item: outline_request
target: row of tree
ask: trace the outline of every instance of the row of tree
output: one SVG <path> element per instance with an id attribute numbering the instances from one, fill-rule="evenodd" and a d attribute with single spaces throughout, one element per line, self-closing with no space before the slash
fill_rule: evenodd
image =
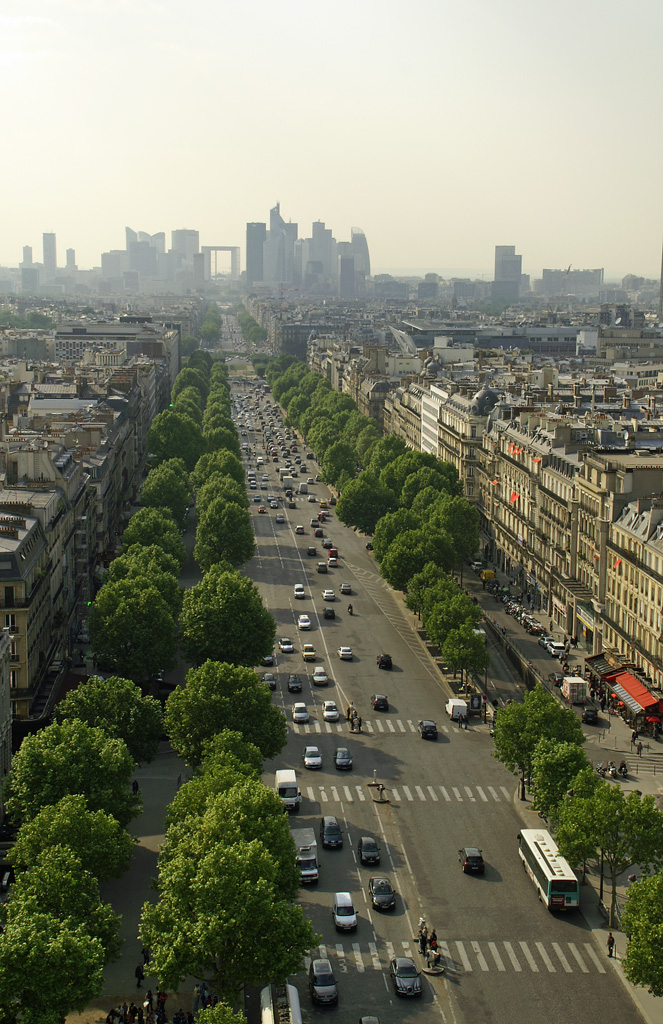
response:
<path id="1" fill-rule="evenodd" d="M 151 759 L 156 752 L 163 725 L 160 705 L 128 680 L 116 678 L 105 680 L 94 677 L 71 694 L 58 706 L 53 724 L 25 739 L 14 758 L 7 793 L 7 809 L 13 821 L 20 826 L 12 854 L 16 879 L 0 912 L 0 1016 L 6 1022 L 61 1024 L 71 1009 L 81 1010 L 102 991 L 104 964 L 120 956 L 119 920 L 110 906 L 101 900 L 99 883 L 121 875 L 129 868 L 134 842 L 125 827 L 140 810 L 141 798 L 129 788 L 136 758 Z"/>
<path id="2" fill-rule="evenodd" d="M 573 865 L 584 865 L 586 861 L 597 858 L 606 866 L 611 881 L 610 926 L 615 925 L 618 878 L 637 864 L 645 877 L 663 867 L 663 813 L 657 808 L 654 798 L 633 790 L 626 796 L 622 789 L 597 777 L 582 748 L 585 738 L 578 718 L 540 685 L 525 695 L 523 703 L 513 703 L 498 712 L 495 730 L 495 756 L 510 769 L 520 773 L 522 787 L 529 778 L 535 805 L 550 822 L 562 855 Z M 631 885 L 621 923 L 630 940 L 622 965 L 627 976 L 633 983 L 648 986 L 655 995 L 663 995 L 663 960 L 660 954 L 660 941 L 663 925 L 663 883 L 659 874 L 644 878 Z"/>
<path id="3" fill-rule="evenodd" d="M 274 396 L 287 410 L 286 422 L 303 434 L 319 460 L 323 479 L 342 492 L 335 511 L 340 521 L 373 536 L 373 549 L 383 577 L 393 587 L 407 593 L 409 606 L 420 614 L 429 639 L 438 646 L 447 664 L 456 671 L 483 672 L 488 662 L 484 638 L 475 631 L 481 616 L 479 610 L 460 592 L 450 573 L 476 552 L 479 544 L 479 515 L 462 494 L 462 487 L 454 467 L 431 454 L 410 450 L 403 439 L 391 436 L 381 437 L 376 422 L 360 414 L 351 398 L 332 390 L 326 379 L 303 364 L 282 358 L 272 362 L 266 371 Z M 430 589 L 424 604 L 421 596 Z"/>
<path id="4" fill-rule="evenodd" d="M 243 336 L 246 341 L 253 345 L 258 346 L 266 340 L 267 336 L 267 332 L 248 312 L 243 305 L 239 305 L 232 308 L 231 312 L 236 316 Z"/>

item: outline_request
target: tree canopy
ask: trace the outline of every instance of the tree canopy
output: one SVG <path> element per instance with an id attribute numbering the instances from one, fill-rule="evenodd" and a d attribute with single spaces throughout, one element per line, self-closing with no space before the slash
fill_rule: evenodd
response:
<path id="1" fill-rule="evenodd" d="M 133 544 L 139 544 L 145 547 L 156 545 L 176 559 L 181 569 L 186 559 L 186 553 L 180 532 L 171 514 L 164 509 L 153 509 L 147 508 L 140 510 L 132 516 L 122 535 L 123 553 L 127 551 Z"/>
<path id="2" fill-rule="evenodd" d="M 172 514 L 175 521 L 180 527 L 184 526 L 188 509 L 191 502 L 191 490 L 184 464 L 181 459 L 171 459 L 163 462 L 150 471 L 141 488 L 141 502 L 144 506 L 155 508 L 163 507 L 168 509 Z"/>
<path id="3" fill-rule="evenodd" d="M 155 417 L 148 432 L 148 447 L 153 465 L 175 458 L 182 460 L 189 473 L 206 448 L 201 429 L 197 423 L 186 415 L 169 410 L 164 410 Z"/>
<path id="4" fill-rule="evenodd" d="M 621 965 L 627 978 L 632 984 L 645 986 L 652 995 L 659 997 L 663 996 L 663 958 L 660 953 L 663 946 L 663 875 L 659 873 L 655 876 L 641 878 L 630 886 L 625 907 L 621 917 L 621 926 L 629 940 L 625 956 L 623 956 Z"/>
<path id="5" fill-rule="evenodd" d="M 177 643 L 174 620 L 169 606 L 149 578 L 136 577 L 113 583 L 105 584 L 98 593 L 89 613 L 90 642 L 99 665 L 126 679 L 131 679 L 144 687 L 157 670 L 170 670 L 174 665 Z"/>
<path id="6" fill-rule="evenodd" d="M 346 484 L 336 506 L 336 514 L 340 522 L 357 528 L 363 533 L 372 535 L 379 520 L 397 508 L 398 503 L 395 495 L 370 474 L 364 473 Z"/>
<path id="7" fill-rule="evenodd" d="M 210 502 L 200 515 L 197 529 L 194 556 L 204 573 L 214 564 L 225 561 L 234 566 L 244 564 L 255 554 L 255 541 L 250 517 L 247 510 L 221 496 Z"/>

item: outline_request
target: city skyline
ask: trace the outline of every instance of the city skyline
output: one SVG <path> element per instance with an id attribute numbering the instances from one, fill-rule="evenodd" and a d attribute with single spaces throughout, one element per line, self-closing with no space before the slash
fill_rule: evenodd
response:
<path id="1" fill-rule="evenodd" d="M 260 0 L 250 8 L 227 8 L 195 0 L 184 22 L 173 0 L 138 4 L 75 0 L 35 0 L 28 15 L 15 2 L 0 20 L 0 57 L 13 100 L 6 114 L 11 156 L 3 167 L 4 216 L 0 244 L 0 264 L 17 267 L 26 244 L 38 259 L 44 232 L 57 235 L 60 267 L 69 247 L 83 270 L 99 265 L 100 252 L 122 248 L 125 224 L 139 224 L 152 233 L 187 227 L 200 231 L 201 244 L 240 246 L 245 267 L 245 228 L 280 201 L 283 214 L 304 227 L 323 219 L 341 239 L 358 223 L 369 238 L 373 272 L 400 270 L 405 273 L 459 271 L 456 276 L 490 276 L 495 244 L 515 245 L 525 273 L 538 278 L 543 268 L 605 268 L 606 280 L 630 273 L 659 277 L 663 206 L 658 180 L 662 143 L 651 127 L 651 109 L 663 78 L 656 48 L 663 24 L 661 5 L 645 0 L 625 11 L 613 0 L 600 6 L 545 2 L 534 7 L 507 0 L 497 8 L 475 0 L 459 5 L 422 0 L 405 14 L 395 0 L 352 5 L 345 0 L 323 11 L 293 0 L 285 12 Z"/>

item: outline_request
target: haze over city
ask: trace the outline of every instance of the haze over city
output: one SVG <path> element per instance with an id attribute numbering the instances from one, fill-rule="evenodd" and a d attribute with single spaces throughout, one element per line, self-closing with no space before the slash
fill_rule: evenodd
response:
<path id="1" fill-rule="evenodd" d="M 374 271 L 492 276 L 494 244 L 515 244 L 526 273 L 539 276 L 542 267 L 605 267 L 606 278 L 633 272 L 658 277 L 663 223 L 660 175 L 662 148 L 655 107 L 663 85 L 659 52 L 663 13 L 656 0 L 642 0 L 634 5 L 508 0 L 501 3 L 420 1 L 407 7 L 389 0 L 313 5 L 294 0 L 287 4 L 216 5 L 206 0 L 128 3 L 121 0 L 34 0 L 29 11 L 13 0 L 0 19 L 0 49 L 5 85 L 4 124 L 8 153 L 3 164 L 4 207 L 0 263 L 16 267 L 25 244 L 40 250 L 43 231 L 57 232 L 59 248 L 74 247 L 79 268 L 98 266 L 101 251 L 122 247 L 125 224 L 153 232 L 198 228 L 202 244 L 241 245 L 244 266 L 246 221 L 263 220 L 274 203 L 308 235 L 313 220 L 325 220 L 343 238 L 358 224 L 369 238 Z"/>

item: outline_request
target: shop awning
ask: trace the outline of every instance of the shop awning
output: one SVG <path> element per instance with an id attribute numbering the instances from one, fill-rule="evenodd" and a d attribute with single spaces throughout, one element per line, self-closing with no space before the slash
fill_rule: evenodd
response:
<path id="1" fill-rule="evenodd" d="M 632 675 L 628 672 L 622 670 L 605 676 L 607 683 L 621 700 L 636 714 L 648 709 L 652 712 L 659 712 L 659 700 L 655 697 Z"/>

